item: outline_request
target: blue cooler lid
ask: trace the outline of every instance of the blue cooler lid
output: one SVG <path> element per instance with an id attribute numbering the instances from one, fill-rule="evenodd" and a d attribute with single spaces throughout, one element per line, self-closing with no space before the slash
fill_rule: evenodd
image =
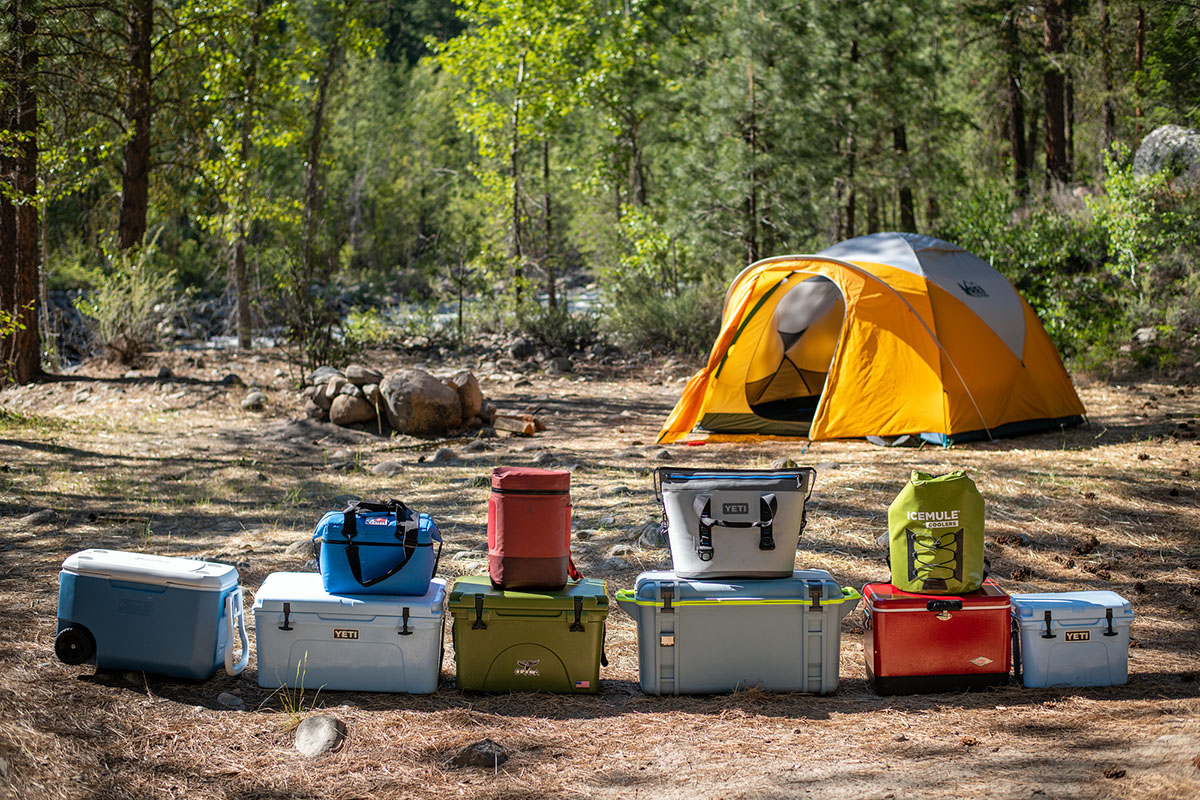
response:
<path id="1" fill-rule="evenodd" d="M 846 593 L 825 569 L 794 570 L 791 578 L 755 579 L 721 578 L 717 579 L 681 579 L 670 571 L 650 571 L 639 574 L 634 592 L 634 601 L 639 605 L 662 605 L 660 586 L 665 583 L 674 583 L 675 596 L 672 602 L 676 605 L 791 604 L 811 605 L 813 585 L 819 585 L 821 590 L 819 600 L 821 604 L 858 603 L 858 593 L 853 591 Z"/>
<path id="2" fill-rule="evenodd" d="M 64 561 L 62 569 L 69 574 L 161 586 L 173 586 L 202 591 L 225 591 L 238 583 L 237 569 L 230 565 L 191 559 L 103 549 L 89 549 L 71 555 Z"/>
<path id="3" fill-rule="evenodd" d="M 254 612 L 283 612 L 283 603 L 289 603 L 291 613 L 313 613 L 327 615 L 340 612 L 353 617 L 400 616 L 402 608 L 409 607 L 410 613 L 421 612 L 421 616 L 433 617 L 441 615 L 445 596 L 445 579 L 433 578 L 425 595 L 404 596 L 373 594 L 331 594 L 325 591 L 321 574 L 308 572 L 280 572 L 270 574 L 256 592 L 253 608 Z"/>
<path id="4" fill-rule="evenodd" d="M 1053 621 L 1080 625 L 1095 624 L 1107 619 L 1107 611 L 1111 609 L 1114 621 L 1123 620 L 1132 621 L 1134 615 L 1131 604 L 1121 596 L 1111 591 L 1098 590 L 1073 592 L 1011 594 L 1012 615 L 1020 620 L 1022 624 L 1043 624 L 1046 610 L 1050 612 Z"/>

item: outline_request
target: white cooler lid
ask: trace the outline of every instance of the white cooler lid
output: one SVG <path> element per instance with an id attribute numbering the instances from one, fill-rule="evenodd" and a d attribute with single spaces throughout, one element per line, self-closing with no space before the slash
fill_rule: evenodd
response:
<path id="1" fill-rule="evenodd" d="M 283 612 L 283 602 L 289 603 L 291 613 L 313 613 L 329 615 L 335 612 L 364 617 L 380 616 L 399 617 L 405 607 L 418 616 L 441 616 L 444 603 L 446 581 L 441 578 L 433 578 L 427 592 L 422 596 L 389 595 L 377 594 L 333 595 L 325 592 L 321 575 L 313 572 L 280 572 L 270 574 L 256 593 L 253 608 L 255 612 Z"/>
<path id="2" fill-rule="evenodd" d="M 163 586 L 174 586 L 203 591 L 222 591 L 238 584 L 237 568 L 229 565 L 184 558 L 102 549 L 89 549 L 69 556 L 63 563 L 63 571 L 77 575 Z"/>
<path id="3" fill-rule="evenodd" d="M 1114 621 L 1125 619 L 1132 620 L 1134 616 L 1131 604 L 1113 591 L 1080 591 L 1076 592 L 1011 594 L 1012 615 L 1040 624 L 1044 621 L 1044 612 L 1050 611 L 1052 620 L 1064 622 L 1092 622 L 1106 619 L 1106 609 L 1112 609 Z"/>

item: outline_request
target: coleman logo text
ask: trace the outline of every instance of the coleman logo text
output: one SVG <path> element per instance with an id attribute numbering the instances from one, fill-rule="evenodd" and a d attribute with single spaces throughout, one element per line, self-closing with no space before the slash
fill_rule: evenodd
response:
<path id="1" fill-rule="evenodd" d="M 333 639 L 354 640 L 359 639 L 359 631 L 356 629 L 333 629 Z"/>
<path id="2" fill-rule="evenodd" d="M 909 521 L 922 522 L 927 529 L 958 527 L 959 523 L 959 509 L 944 511 L 931 511 L 927 512 L 915 511 L 909 511 L 907 515 Z"/>
<path id="3" fill-rule="evenodd" d="M 749 514 L 749 504 L 745 503 L 724 503 L 722 509 L 724 514 Z"/>
<path id="4" fill-rule="evenodd" d="M 1064 637 L 1066 642 L 1090 641 L 1090 630 L 1081 630 L 1079 631 L 1066 631 Z"/>

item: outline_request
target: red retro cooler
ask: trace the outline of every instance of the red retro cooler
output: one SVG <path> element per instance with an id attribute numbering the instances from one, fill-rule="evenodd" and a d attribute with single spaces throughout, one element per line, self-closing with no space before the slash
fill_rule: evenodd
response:
<path id="1" fill-rule="evenodd" d="M 581 577 L 570 560 L 570 527 L 571 523 L 570 472 L 517 467 L 498 467 L 493 470 L 488 510 L 489 573 L 494 587 L 510 590 L 561 590 L 569 578 L 577 579 Z"/>
<path id="2" fill-rule="evenodd" d="M 868 678 L 877 694 L 883 695 L 973 690 L 1007 684 L 1009 677 L 1011 645 L 1010 597 L 989 578 L 979 591 L 958 595 L 925 595 L 903 591 L 888 583 L 868 583 L 862 591 L 865 619 L 864 648 Z"/>

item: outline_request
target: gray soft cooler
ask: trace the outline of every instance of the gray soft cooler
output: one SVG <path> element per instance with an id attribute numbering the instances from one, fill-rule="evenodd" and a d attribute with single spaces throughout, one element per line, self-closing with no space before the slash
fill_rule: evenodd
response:
<path id="1" fill-rule="evenodd" d="M 663 467 L 656 472 L 668 534 L 673 570 L 677 576 L 689 578 L 783 578 L 792 574 L 799 537 L 805 524 L 805 503 L 812 490 L 815 471 L 810 468 L 771 470 L 686 469 Z"/>
<path id="2" fill-rule="evenodd" d="M 827 694 L 836 690 L 839 682 L 840 621 L 857 606 L 860 596 L 852 587 L 841 588 L 825 570 L 796 570 L 787 578 L 768 580 L 689 581 L 667 570 L 640 574 L 635 589 L 616 593 L 618 604 L 637 620 L 641 689 L 648 694 L 664 695 L 725 693 L 753 687 L 771 691 Z"/>

